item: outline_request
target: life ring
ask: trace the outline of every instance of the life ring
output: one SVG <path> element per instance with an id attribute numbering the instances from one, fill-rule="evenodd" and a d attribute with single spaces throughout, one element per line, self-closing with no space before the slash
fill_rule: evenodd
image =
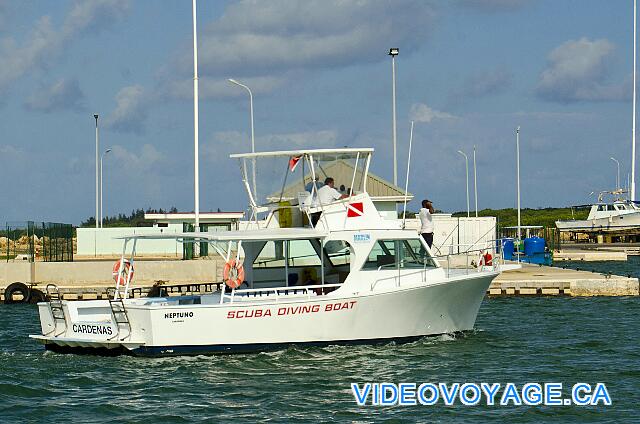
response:
<path id="1" fill-rule="evenodd" d="M 128 277 L 130 273 L 129 282 L 133 280 L 134 273 L 134 269 L 132 263 L 127 259 L 120 259 L 114 263 L 112 274 L 115 281 L 117 285 L 122 285 L 126 284 Z"/>
<path id="2" fill-rule="evenodd" d="M 234 289 L 238 288 L 244 281 L 244 276 L 245 276 L 243 264 L 241 261 L 237 261 L 235 259 L 231 259 L 225 263 L 223 274 L 223 279 L 226 285 L 231 288 Z"/>
<path id="3" fill-rule="evenodd" d="M 492 256 L 490 252 L 485 252 L 487 253 L 482 254 L 480 259 L 479 262 L 479 266 L 492 266 Z"/>
<path id="4" fill-rule="evenodd" d="M 31 290 L 26 284 L 19 282 L 15 282 L 6 287 L 4 294 L 4 304 L 23 303 L 29 303 L 31 295 Z M 15 292 L 19 292 L 22 296 L 22 300 L 14 300 L 13 296 Z"/>

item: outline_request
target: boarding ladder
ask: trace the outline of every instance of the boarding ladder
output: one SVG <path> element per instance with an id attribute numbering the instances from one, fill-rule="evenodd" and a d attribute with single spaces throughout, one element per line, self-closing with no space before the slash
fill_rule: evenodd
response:
<path id="1" fill-rule="evenodd" d="M 132 330 L 130 321 L 122 297 L 115 297 L 109 299 L 109 305 L 111 310 L 112 316 L 117 328 L 117 332 L 112 338 L 117 338 L 118 336 L 119 340 L 123 340 L 127 337 L 131 335 Z M 126 337 L 119 338 L 121 325 L 125 325 L 128 329 L 128 333 Z"/>
<path id="2" fill-rule="evenodd" d="M 44 335 L 47 336 L 54 332 L 54 338 L 67 331 L 67 322 L 62 302 L 60 293 L 58 287 L 54 284 L 48 284 L 46 287 L 47 296 L 49 300 L 49 306 L 51 314 L 53 319 L 54 325 L 53 329 Z M 55 332 L 58 326 L 58 322 L 62 322 L 64 324 L 62 332 Z"/>

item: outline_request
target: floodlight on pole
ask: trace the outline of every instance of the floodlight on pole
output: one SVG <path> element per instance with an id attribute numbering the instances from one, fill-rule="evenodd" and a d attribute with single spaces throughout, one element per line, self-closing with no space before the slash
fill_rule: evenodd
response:
<path id="1" fill-rule="evenodd" d="M 469 176 L 468 161 L 468 157 L 463 151 L 459 150 L 457 152 L 463 156 L 464 156 L 465 161 L 466 181 L 466 194 L 467 214 L 468 219 L 470 216 L 470 212 L 469 191 Z"/>
<path id="2" fill-rule="evenodd" d="M 100 158 L 100 228 L 104 227 L 103 226 L 103 160 L 105 155 L 112 151 L 111 147 L 103 152 Z"/>
<path id="3" fill-rule="evenodd" d="M 520 243 L 521 237 L 521 218 L 520 195 L 520 161 L 519 163 L 520 155 L 520 146 L 519 139 L 520 125 L 516 129 L 516 162 L 517 184 L 517 228 L 518 240 Z"/>
<path id="4" fill-rule="evenodd" d="M 199 201 L 199 129 L 198 118 L 199 114 L 198 107 L 198 65 L 197 42 L 197 29 L 196 0 L 193 0 L 192 4 L 193 26 L 194 80 L 194 136 L 194 200 L 195 232 L 200 230 L 199 210 L 200 208 Z M 198 244 L 194 243 L 194 254 L 198 254 Z"/>
<path id="5" fill-rule="evenodd" d="M 396 113 L 396 87 L 395 64 L 395 59 L 399 52 L 399 48 L 392 48 L 389 50 L 389 54 L 392 58 L 392 121 L 393 155 L 393 181 L 394 185 L 397 185 L 397 136 Z"/>
<path id="6" fill-rule="evenodd" d="M 255 154 L 255 148 L 254 125 L 254 119 L 253 98 L 251 89 L 246 85 L 241 83 L 234 79 L 229 78 L 228 81 L 233 84 L 237 85 L 247 90 L 249 94 L 250 104 L 250 116 L 251 138 L 251 152 Z M 258 199 L 257 198 L 256 167 L 256 161 L 255 156 L 252 160 L 252 165 L 253 171 L 252 175 L 253 179 L 253 184 L 254 198 Z"/>
<path id="7" fill-rule="evenodd" d="M 99 144 L 98 121 L 99 114 L 94 114 L 95 122 L 95 173 L 95 192 L 96 196 L 95 201 L 95 229 L 99 228 L 99 166 Z"/>
<path id="8" fill-rule="evenodd" d="M 478 215 L 478 204 L 477 183 L 477 178 L 476 157 L 476 147 L 474 144 L 473 149 L 473 160 L 474 182 L 474 188 L 475 210 L 475 216 L 477 219 Z"/>

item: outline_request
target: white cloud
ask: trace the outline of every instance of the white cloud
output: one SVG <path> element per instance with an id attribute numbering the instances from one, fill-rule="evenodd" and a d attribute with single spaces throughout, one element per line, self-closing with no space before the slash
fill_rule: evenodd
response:
<path id="1" fill-rule="evenodd" d="M 531 2 L 530 0 L 457 0 L 457 3 L 465 7 L 486 13 L 512 11 L 519 9 Z"/>
<path id="2" fill-rule="evenodd" d="M 123 87 L 116 96 L 116 107 L 106 120 L 107 127 L 119 132 L 141 134 L 144 132 L 144 122 L 147 116 L 147 110 L 148 104 L 146 95 L 143 87 L 139 85 Z"/>
<path id="3" fill-rule="evenodd" d="M 25 105 L 28 109 L 47 113 L 59 110 L 79 110 L 83 107 L 84 94 L 80 88 L 78 80 L 74 78 L 68 80 L 62 79 L 54 83 L 48 87 L 41 87 L 26 100 Z"/>
<path id="4" fill-rule="evenodd" d="M 387 49 L 392 46 L 400 46 L 402 55 L 410 54 L 424 43 L 433 25 L 435 13 L 435 2 L 418 0 L 401 0 L 394 2 L 384 2 L 373 0 L 344 1 L 340 0 L 310 0 L 302 2 L 293 2 L 286 0 L 257 1 L 253 0 L 242 0 L 228 6 L 222 15 L 209 24 L 199 36 L 199 73 L 204 77 L 200 80 L 232 77 L 243 80 L 261 79 L 265 92 L 273 91 L 296 70 L 314 70 L 323 68 L 340 67 L 387 60 Z M 172 80 L 177 73 L 179 81 L 187 81 L 192 71 L 192 52 L 190 48 L 183 48 L 165 74 L 165 79 Z M 218 83 L 212 83 L 209 92 L 205 87 L 203 96 L 229 96 L 230 91 L 224 88 Z M 177 82 L 183 88 L 169 89 L 170 93 L 183 97 L 186 92 L 184 82 Z"/>
<path id="5" fill-rule="evenodd" d="M 451 114 L 433 109 L 425 104 L 417 103 L 412 105 L 410 110 L 409 117 L 410 120 L 418 122 L 424 122 L 429 123 L 435 120 L 448 120 L 457 119 L 457 117 Z"/>
<path id="6" fill-rule="evenodd" d="M 121 172 L 124 170 L 129 170 L 133 174 L 148 173 L 146 172 L 156 168 L 158 164 L 165 159 L 165 155 L 160 152 L 151 144 L 144 144 L 140 150 L 140 152 L 136 152 L 129 150 L 122 146 L 118 145 L 114 145 L 112 148 L 112 153 L 115 159 L 118 164 L 117 169 Z"/>
<path id="7" fill-rule="evenodd" d="M 468 78 L 465 82 L 461 94 L 474 97 L 481 97 L 499 93 L 504 91 L 511 83 L 512 76 L 510 72 L 502 68 L 480 72 Z"/>
<path id="8" fill-rule="evenodd" d="M 0 145 L 0 156 L 5 157 L 3 158 L 12 157 L 16 157 L 21 156 L 25 153 L 22 149 L 15 146 L 9 145 Z"/>
<path id="9" fill-rule="evenodd" d="M 50 16 L 43 16 L 38 19 L 26 40 L 21 43 L 10 37 L 3 38 L 0 42 L 0 56 L 3 60 L 0 70 L 0 89 L 5 89 L 14 81 L 33 71 L 47 68 L 55 58 L 61 54 L 74 37 L 87 31 L 100 29 L 126 12 L 130 0 L 97 0 L 84 2 L 76 1 L 70 12 L 66 17 L 61 29 L 56 29 L 52 23 Z"/>
<path id="10" fill-rule="evenodd" d="M 255 142 L 257 151 L 284 150 L 289 150 L 301 148 L 327 148 L 336 147 L 338 142 L 338 136 L 336 131 L 332 130 L 320 130 L 316 131 L 289 133 L 270 134 L 257 136 Z M 246 152 L 250 151 L 251 143 L 250 134 L 236 131 L 223 131 L 214 133 L 211 142 L 207 143 L 204 149 L 204 153 L 213 161 L 218 161 L 221 157 L 221 148 L 227 153 L 232 153 Z"/>
<path id="11" fill-rule="evenodd" d="M 584 37 L 578 40 L 570 40 L 555 48 L 548 56 L 548 66 L 541 74 L 536 90 L 537 95 L 543 99 L 563 103 L 583 101 L 600 101 L 623 100 L 628 98 L 629 81 L 614 84 L 608 83 L 610 72 L 609 65 L 616 47 L 606 39 L 592 41 Z"/>

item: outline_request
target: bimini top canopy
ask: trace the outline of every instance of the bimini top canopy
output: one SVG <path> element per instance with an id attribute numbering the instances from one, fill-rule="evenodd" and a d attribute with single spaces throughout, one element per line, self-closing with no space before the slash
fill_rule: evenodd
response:
<path id="1" fill-rule="evenodd" d="M 315 157 L 320 157 L 325 160 L 351 159 L 356 157 L 359 154 L 368 154 L 373 153 L 374 149 L 372 148 L 340 148 L 338 149 L 308 149 L 284 151 L 245 153 L 231 154 L 230 158 L 250 158 L 273 157 L 287 157 L 307 155 L 312 155 Z"/>
<path id="2" fill-rule="evenodd" d="M 151 234 L 135 235 L 120 237 L 118 239 L 128 240 L 163 239 L 173 239 L 201 242 L 230 241 L 240 240 L 245 241 L 280 240 L 309 239 L 326 237 L 328 233 L 322 230 L 310 228 L 275 228 L 271 229 L 233 231 L 205 232 L 191 232 L 169 233 Z"/>

